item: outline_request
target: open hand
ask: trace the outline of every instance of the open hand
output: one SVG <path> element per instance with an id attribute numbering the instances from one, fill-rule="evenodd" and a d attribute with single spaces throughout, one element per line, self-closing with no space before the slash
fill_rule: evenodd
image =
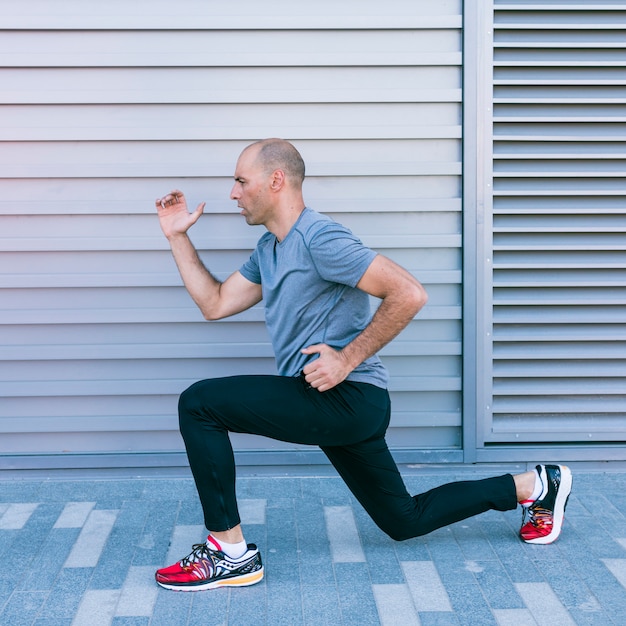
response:
<path id="1" fill-rule="evenodd" d="M 166 237 L 169 238 L 173 236 L 186 233 L 191 226 L 196 223 L 199 218 L 203 213 L 206 203 L 201 202 L 193 213 L 188 212 L 187 204 L 183 192 L 178 190 L 174 190 L 162 198 L 155 201 L 157 211 L 161 227 Z"/>

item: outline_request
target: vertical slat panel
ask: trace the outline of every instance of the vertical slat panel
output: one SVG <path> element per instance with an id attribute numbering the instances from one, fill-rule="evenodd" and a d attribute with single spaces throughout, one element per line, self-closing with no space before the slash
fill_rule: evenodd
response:
<path id="1" fill-rule="evenodd" d="M 394 410 L 390 441 L 397 453 L 427 451 L 431 458 L 455 458 L 460 445 L 461 271 L 461 3 L 395 0 L 383 6 L 372 1 L 345 4 L 236 1 L 222 4 L 180 0 L 173 16 L 171 1 L 138 3 L 62 0 L 52 13 L 42 0 L 26 0 L 3 9 L 3 31 L 0 40 L 0 303 L 0 451 L 7 466 L 26 467 L 185 463 L 175 412 L 177 395 L 196 379 L 234 373 L 273 373 L 273 358 L 259 307 L 221 323 L 205 323 L 184 290 L 154 214 L 153 199 L 176 187 L 183 188 L 192 204 L 205 199 L 208 210 L 191 235 L 208 265 L 222 278 L 240 266 L 263 231 L 245 226 L 228 197 L 236 158 L 245 145 L 265 136 L 282 136 L 295 142 L 307 161 L 306 199 L 311 206 L 349 225 L 368 244 L 404 264 L 426 284 L 432 296 L 427 310 L 382 354 L 390 370 Z M 254 453 L 255 462 L 298 462 L 301 448 L 247 437 L 235 437 L 237 451 Z"/>
<path id="2" fill-rule="evenodd" d="M 487 292 L 493 321 L 488 334 L 493 368 L 488 384 L 491 397 L 484 440 L 486 444 L 588 443 L 623 442 L 626 429 L 626 325 L 626 147 L 626 3 L 533 3 L 494 1 L 493 86 L 493 206 L 491 236 L 487 250 L 492 290 Z"/>

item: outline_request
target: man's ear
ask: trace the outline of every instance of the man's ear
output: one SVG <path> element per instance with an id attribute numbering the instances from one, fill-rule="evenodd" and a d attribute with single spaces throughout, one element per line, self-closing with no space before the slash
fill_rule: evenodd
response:
<path id="1" fill-rule="evenodd" d="M 272 174 L 270 185 L 271 190 L 276 192 L 280 190 L 285 184 L 286 180 L 284 171 L 277 169 Z"/>

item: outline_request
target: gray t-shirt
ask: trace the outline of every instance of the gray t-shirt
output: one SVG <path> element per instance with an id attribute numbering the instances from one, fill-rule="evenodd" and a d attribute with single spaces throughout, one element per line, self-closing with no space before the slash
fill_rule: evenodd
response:
<path id="1" fill-rule="evenodd" d="M 302 348 L 321 343 L 339 349 L 351 342 L 367 325 L 371 318 L 369 295 L 355 287 L 377 254 L 363 245 L 349 230 L 326 216 L 306 208 L 283 241 L 279 242 L 272 233 L 267 232 L 259 240 L 250 258 L 240 269 L 241 274 L 250 281 L 262 285 L 267 327 L 273 344 L 279 375 L 298 376 L 306 363 L 318 356 L 301 354 Z M 368 383 L 385 388 L 388 382 L 388 373 L 378 357 L 374 354 L 349 374 L 348 380 Z"/>

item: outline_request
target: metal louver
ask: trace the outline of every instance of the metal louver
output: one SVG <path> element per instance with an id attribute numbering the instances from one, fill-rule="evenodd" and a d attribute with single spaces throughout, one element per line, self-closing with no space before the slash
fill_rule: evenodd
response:
<path id="1" fill-rule="evenodd" d="M 492 423 L 484 425 L 484 443 L 596 443 L 626 441 L 626 2 L 534 2 L 496 1 L 494 5 L 493 54 L 493 184 L 492 241 L 487 242 L 485 262 L 492 281 L 491 304 L 491 405 L 486 409 Z"/>

